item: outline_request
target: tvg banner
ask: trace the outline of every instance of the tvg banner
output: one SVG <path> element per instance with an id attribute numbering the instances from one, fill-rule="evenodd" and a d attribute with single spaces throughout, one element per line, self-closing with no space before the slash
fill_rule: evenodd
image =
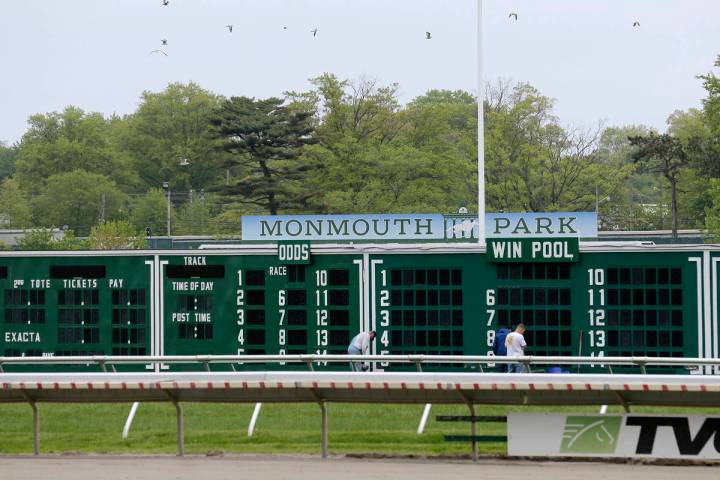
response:
<path id="1" fill-rule="evenodd" d="M 576 415 L 554 414 L 513 414 L 508 415 L 508 454 L 516 456 L 541 456 L 556 457 L 560 456 L 695 459 L 720 459 L 720 417 L 696 415 Z"/>

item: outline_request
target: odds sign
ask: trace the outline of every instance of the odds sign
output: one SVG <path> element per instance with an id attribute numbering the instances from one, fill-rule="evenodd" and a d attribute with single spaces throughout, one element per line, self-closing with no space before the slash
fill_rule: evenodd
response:
<path id="1" fill-rule="evenodd" d="M 310 258 L 311 246 L 309 242 L 278 242 L 278 260 L 284 264 L 310 264 Z"/>
<path id="2" fill-rule="evenodd" d="M 579 262 L 579 240 L 575 238 L 558 238 L 552 239 L 544 238 L 500 239 L 488 239 L 487 246 L 487 259 L 491 262 Z"/>

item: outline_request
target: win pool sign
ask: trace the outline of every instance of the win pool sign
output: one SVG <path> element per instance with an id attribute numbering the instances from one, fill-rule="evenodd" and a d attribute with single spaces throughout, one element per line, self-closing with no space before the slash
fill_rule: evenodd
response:
<path id="1" fill-rule="evenodd" d="M 490 238 L 487 243 L 487 251 L 488 261 L 493 262 L 579 262 L 579 240 L 575 238 L 565 238 L 561 239 L 547 238 L 530 239 L 526 238 L 519 239 L 505 238 Z"/>

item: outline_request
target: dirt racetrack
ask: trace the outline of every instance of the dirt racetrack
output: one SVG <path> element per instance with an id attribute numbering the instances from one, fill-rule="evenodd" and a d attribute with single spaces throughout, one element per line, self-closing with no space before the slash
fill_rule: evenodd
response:
<path id="1" fill-rule="evenodd" d="M 678 480 L 718 479 L 720 467 L 694 466 L 668 466 L 611 464 L 584 462 L 535 462 L 515 460 L 485 459 L 476 464 L 461 460 L 364 459 L 340 457 L 323 460 L 310 456 L 268 455 L 233 455 L 213 457 L 193 456 L 182 458 L 166 456 L 119 456 L 80 455 L 76 456 L 0 456 L 0 480 L 34 480 L 41 479 L 64 480 L 143 480 L 147 479 L 200 480 L 264 480 L 297 479 L 328 480 L 362 479 L 415 480 L 465 480 L 472 479 L 515 480 L 519 479 L 540 480 Z"/>

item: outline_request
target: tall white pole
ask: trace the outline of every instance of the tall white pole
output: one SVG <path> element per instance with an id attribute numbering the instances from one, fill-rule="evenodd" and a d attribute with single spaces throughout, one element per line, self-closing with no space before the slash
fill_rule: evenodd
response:
<path id="1" fill-rule="evenodd" d="M 485 168 L 484 115 L 484 81 L 483 77 L 484 73 L 483 66 L 483 0 L 477 0 L 477 54 L 478 76 L 477 82 L 478 86 L 478 175 L 478 240 L 481 245 L 485 245 Z"/>

